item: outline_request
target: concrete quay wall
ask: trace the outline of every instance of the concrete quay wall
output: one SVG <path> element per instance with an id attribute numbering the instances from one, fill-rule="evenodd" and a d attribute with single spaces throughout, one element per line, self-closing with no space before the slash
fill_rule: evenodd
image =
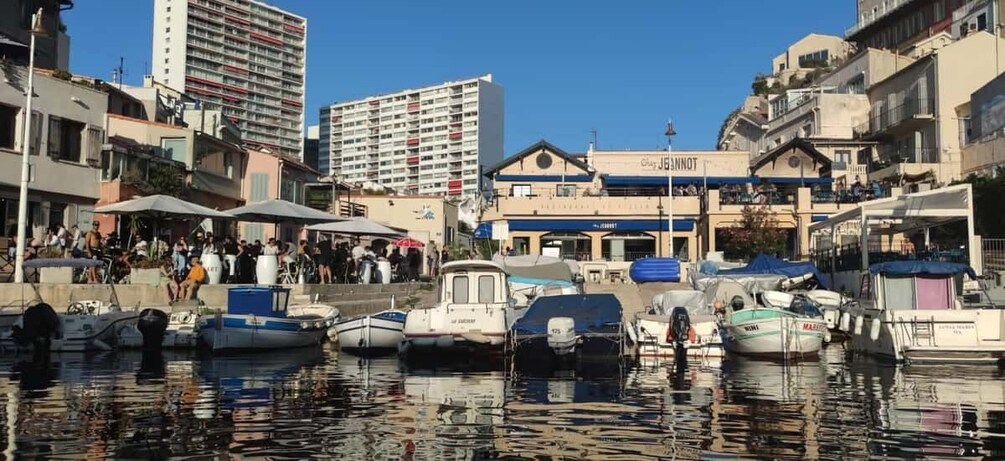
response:
<path id="1" fill-rule="evenodd" d="M 89 300 L 111 301 L 113 290 L 123 308 L 140 308 L 157 307 L 167 309 L 168 305 L 163 286 L 145 284 L 101 285 L 46 283 L 35 284 L 35 288 L 28 284 L 23 285 L 7 283 L 0 285 L 0 306 L 18 308 L 39 298 L 61 311 L 74 302 Z M 319 302 L 330 304 L 338 308 L 343 315 L 357 315 L 377 312 L 389 308 L 393 297 L 398 308 L 405 308 L 408 297 L 417 297 L 417 306 L 427 306 L 435 302 L 435 293 L 431 285 L 419 283 L 403 283 L 386 285 L 357 285 L 353 284 L 315 285 L 287 285 L 291 290 L 291 303 L 305 303 L 317 298 Z M 197 297 L 206 308 L 226 308 L 228 289 L 239 285 L 204 285 L 198 290 Z"/>

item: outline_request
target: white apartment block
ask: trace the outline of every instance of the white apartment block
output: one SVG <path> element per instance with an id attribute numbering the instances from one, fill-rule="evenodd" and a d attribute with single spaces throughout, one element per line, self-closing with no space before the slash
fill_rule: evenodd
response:
<path id="1" fill-rule="evenodd" d="M 459 196 L 474 195 L 478 190 L 480 165 L 493 165 L 503 160 L 503 88 L 493 82 L 489 75 L 339 103 L 321 109 L 319 157 L 329 159 L 332 174 L 347 182 L 374 183 L 407 193 Z"/>
<path id="2" fill-rule="evenodd" d="M 256 0 L 155 0 L 152 73 L 156 80 L 200 99 L 206 109 L 219 110 L 240 128 L 243 142 L 250 147 L 298 157 L 302 156 L 305 94 L 306 38 L 306 19 Z"/>

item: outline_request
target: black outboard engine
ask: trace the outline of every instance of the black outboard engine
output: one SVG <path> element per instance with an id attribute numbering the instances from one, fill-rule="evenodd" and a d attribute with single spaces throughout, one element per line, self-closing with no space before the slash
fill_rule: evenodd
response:
<path id="1" fill-rule="evenodd" d="M 148 308 L 141 311 L 137 324 L 137 329 L 143 334 L 143 349 L 160 349 L 162 346 L 163 338 L 169 322 L 169 316 L 161 310 Z"/>
<path id="2" fill-rule="evenodd" d="M 53 337 L 58 335 L 60 326 L 59 317 L 51 306 L 45 303 L 40 303 L 26 309 L 21 318 L 20 325 L 15 325 L 12 330 L 12 337 L 17 344 L 23 347 L 35 346 L 37 350 L 47 350 Z"/>
<path id="3" fill-rule="evenodd" d="M 680 366 L 686 363 L 687 355 L 686 344 L 689 339 L 689 334 L 691 327 L 689 314 L 686 308 L 681 306 L 676 306 L 671 312 L 669 329 L 670 339 L 674 346 L 674 352 L 675 362 Z"/>

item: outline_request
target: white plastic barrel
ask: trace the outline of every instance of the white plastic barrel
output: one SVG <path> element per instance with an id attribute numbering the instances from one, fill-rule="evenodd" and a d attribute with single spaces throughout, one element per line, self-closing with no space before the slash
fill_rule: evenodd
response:
<path id="1" fill-rule="evenodd" d="M 207 274 L 208 281 L 207 283 L 211 285 L 219 284 L 222 276 L 222 262 L 220 256 L 214 253 L 205 253 L 202 258 L 202 263 Z"/>
<path id="2" fill-rule="evenodd" d="M 857 316 L 855 320 L 854 330 L 854 334 L 858 336 L 863 334 L 864 324 L 864 317 L 862 316 Z"/>
<path id="3" fill-rule="evenodd" d="M 237 255 L 225 255 L 224 258 L 227 263 L 228 274 L 231 279 L 236 276 Z"/>
<path id="4" fill-rule="evenodd" d="M 278 276 L 278 258 L 274 255 L 260 255 L 257 259 L 256 269 L 257 283 L 263 285 L 272 285 L 276 284 Z"/>
<path id="5" fill-rule="evenodd" d="M 377 262 L 377 268 L 380 281 L 381 284 L 391 284 L 391 262 L 384 260 Z"/>
<path id="6" fill-rule="evenodd" d="M 361 271 L 361 284 L 370 284 L 371 278 L 372 278 L 373 264 L 367 264 L 363 263 Z"/>

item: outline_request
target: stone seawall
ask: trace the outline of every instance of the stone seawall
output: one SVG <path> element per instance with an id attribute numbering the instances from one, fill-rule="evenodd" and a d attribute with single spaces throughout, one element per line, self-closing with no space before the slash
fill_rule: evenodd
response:
<path id="1" fill-rule="evenodd" d="M 143 284 L 113 285 L 90 285 L 47 283 L 36 284 L 34 288 L 30 285 L 0 284 L 0 305 L 19 309 L 24 303 L 40 299 L 48 303 L 58 310 L 63 310 L 72 303 L 87 300 L 111 301 L 113 289 L 121 306 L 125 308 L 168 307 L 163 287 Z M 347 316 L 378 312 L 390 307 L 393 299 L 398 308 L 404 308 L 410 296 L 417 299 L 416 306 L 428 306 L 434 304 L 436 295 L 433 285 L 420 283 L 405 283 L 385 285 L 287 285 L 291 290 L 291 303 L 305 303 L 315 300 L 338 307 L 342 314 Z M 198 290 L 197 297 L 206 308 L 225 308 L 227 304 L 227 290 L 237 285 L 204 285 Z"/>

